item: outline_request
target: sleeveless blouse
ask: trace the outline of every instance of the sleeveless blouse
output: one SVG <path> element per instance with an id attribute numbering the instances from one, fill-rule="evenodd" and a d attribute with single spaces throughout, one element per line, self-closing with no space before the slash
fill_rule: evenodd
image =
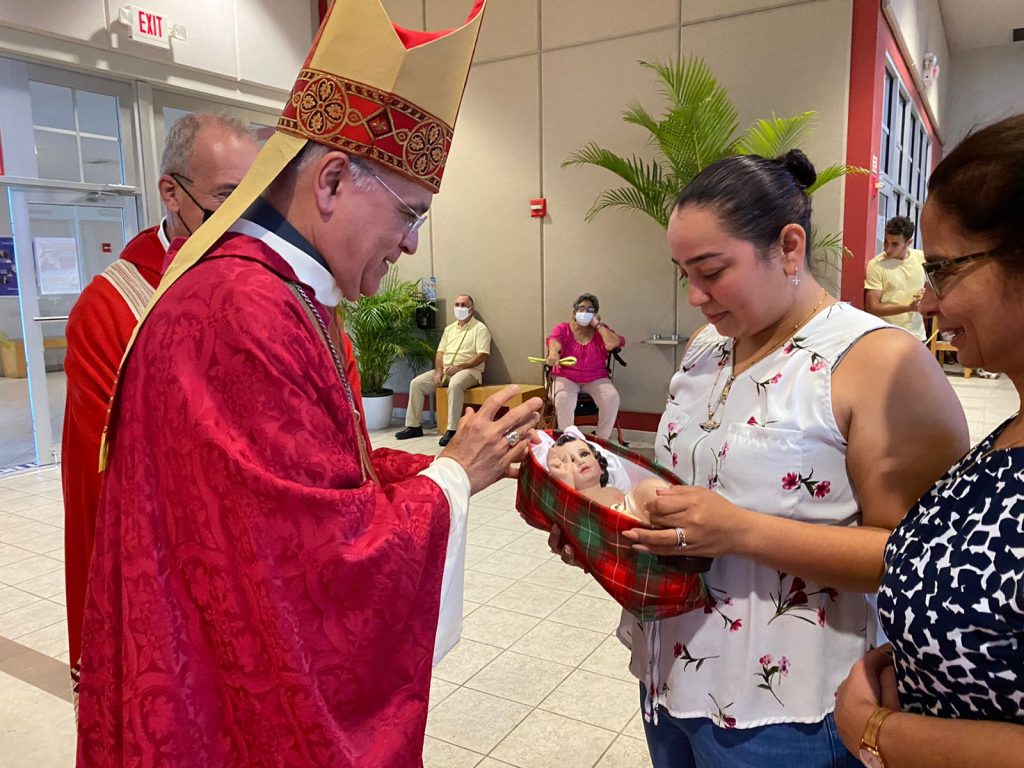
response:
<path id="1" fill-rule="evenodd" d="M 836 423 L 831 402 L 831 372 L 854 343 L 865 334 L 892 325 L 848 305 L 839 302 L 818 313 L 778 350 L 739 375 L 715 415 L 722 425 L 710 433 L 702 429 L 710 397 L 718 398 L 728 377 L 733 341 L 709 327 L 694 339 L 670 385 L 669 396 L 656 438 L 655 460 L 674 471 L 685 483 L 709 487 L 740 508 L 814 524 L 859 526 L 861 514 L 846 466 L 846 442 Z M 877 634 L 873 597 L 838 590 L 733 554 L 716 558 L 703 578 L 709 599 L 704 609 L 643 626 L 625 614 L 619 631 L 632 647 L 631 672 L 646 683 L 645 717 L 656 716 L 659 705 L 676 718 L 706 717 L 722 728 L 748 728 L 783 722 L 817 723 L 834 709 L 834 693 L 855 661 L 861 658 Z"/>

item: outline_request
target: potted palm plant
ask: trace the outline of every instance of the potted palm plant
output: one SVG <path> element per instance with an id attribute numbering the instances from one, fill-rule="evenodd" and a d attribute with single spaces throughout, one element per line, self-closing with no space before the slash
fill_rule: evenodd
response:
<path id="1" fill-rule="evenodd" d="M 362 297 L 356 302 L 344 301 L 338 306 L 339 317 L 352 341 L 361 382 L 363 403 L 368 429 L 384 429 L 390 424 L 393 407 L 393 391 L 385 387 L 393 366 L 397 361 L 404 361 L 416 371 L 424 369 L 433 359 L 436 344 L 429 331 L 417 327 L 415 320 L 416 310 L 430 303 L 420 293 L 415 282 L 401 280 L 394 271 L 389 271 L 376 294 Z"/>
<path id="2" fill-rule="evenodd" d="M 639 62 L 657 74 L 660 90 L 668 103 L 664 113 L 660 118 L 654 116 L 638 103 L 630 103 L 621 118 L 648 131 L 657 155 L 649 160 L 635 156 L 626 158 L 590 142 L 563 162 L 562 166 L 591 165 L 601 167 L 619 176 L 628 186 L 607 190 L 600 194 L 586 216 L 588 221 L 607 208 L 625 208 L 640 211 L 667 228 L 675 197 L 700 171 L 724 157 L 739 154 L 754 154 L 770 158 L 782 155 L 799 144 L 816 120 L 816 113 L 811 111 L 792 117 L 757 120 L 744 134 L 739 134 L 738 113 L 727 93 L 701 58 L 691 57 L 667 64 Z M 817 263 L 835 263 L 843 252 L 841 233 L 814 233 L 812 250 Z M 867 173 L 866 169 L 836 163 L 819 171 L 816 182 L 806 191 L 811 194 L 825 184 L 850 173 Z"/>

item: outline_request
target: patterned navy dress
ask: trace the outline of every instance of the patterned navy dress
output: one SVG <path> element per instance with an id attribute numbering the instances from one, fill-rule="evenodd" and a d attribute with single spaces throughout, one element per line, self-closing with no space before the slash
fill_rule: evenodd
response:
<path id="1" fill-rule="evenodd" d="M 977 445 L 923 496 L 890 537 L 885 552 L 885 572 L 877 601 L 882 625 L 894 648 L 900 700 L 905 711 L 947 718 L 978 719 L 1024 723 L 1024 448 L 1010 448 L 984 456 L 1010 419 Z"/>

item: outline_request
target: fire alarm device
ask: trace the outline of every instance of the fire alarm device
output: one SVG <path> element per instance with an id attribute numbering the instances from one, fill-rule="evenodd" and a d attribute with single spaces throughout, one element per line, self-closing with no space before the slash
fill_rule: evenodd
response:
<path id="1" fill-rule="evenodd" d="M 530 200 L 530 209 L 531 217 L 538 218 L 542 218 L 546 216 L 547 210 L 546 198 L 536 198 Z"/>

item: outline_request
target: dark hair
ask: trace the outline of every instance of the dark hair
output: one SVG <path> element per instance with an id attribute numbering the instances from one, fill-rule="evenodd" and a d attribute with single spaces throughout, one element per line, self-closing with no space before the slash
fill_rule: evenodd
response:
<path id="1" fill-rule="evenodd" d="M 934 170 L 928 184 L 930 198 L 969 232 L 990 237 L 994 240 L 993 255 L 1006 269 L 1024 274 L 1024 145 L 1024 114 L 1018 114 L 968 134 Z"/>
<path id="2" fill-rule="evenodd" d="M 599 302 L 596 296 L 590 293 L 582 293 L 573 303 L 574 310 L 579 304 L 581 302 L 586 300 L 592 303 L 595 312 L 599 311 Z"/>
<path id="3" fill-rule="evenodd" d="M 800 149 L 792 149 L 785 156 L 769 159 L 755 155 L 740 155 L 723 158 L 701 171 L 679 194 L 675 203 L 675 210 L 688 206 L 709 207 L 716 213 L 725 227 L 733 236 L 750 242 L 764 255 L 777 240 L 783 227 L 794 222 L 802 226 L 806 234 L 806 257 L 811 253 L 811 199 L 805 190 L 815 182 L 817 175 L 813 165 Z"/>
<path id="4" fill-rule="evenodd" d="M 902 237 L 905 241 L 910 241 L 916 232 L 916 227 L 913 221 L 909 217 L 903 216 L 897 216 L 888 220 L 885 226 L 885 234 Z"/>
<path id="5" fill-rule="evenodd" d="M 585 441 L 580 441 L 585 443 L 593 452 L 601 470 L 600 485 L 603 487 L 607 486 L 610 476 L 608 468 L 608 461 L 601 451 Z M 555 446 L 561 446 L 579 439 L 572 435 L 564 434 L 556 439 Z"/>

